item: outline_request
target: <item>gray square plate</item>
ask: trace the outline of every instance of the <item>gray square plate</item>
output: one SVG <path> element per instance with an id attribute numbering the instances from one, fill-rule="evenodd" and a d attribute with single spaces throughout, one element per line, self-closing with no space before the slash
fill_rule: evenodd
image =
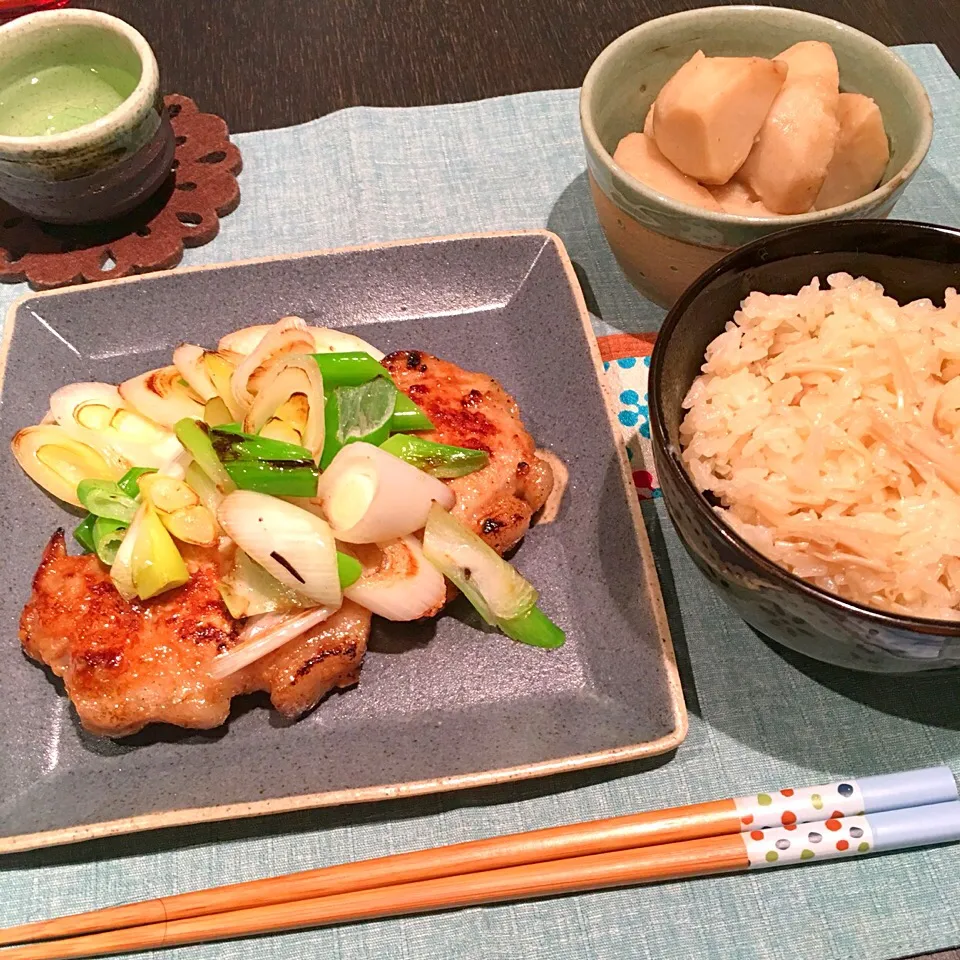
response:
<path id="1" fill-rule="evenodd" d="M 569 467 L 570 482 L 558 521 L 532 529 L 515 560 L 541 592 L 544 606 L 567 631 L 568 644 L 555 653 L 534 649 L 479 631 L 462 599 L 434 623 L 376 624 L 359 687 L 331 697 L 295 725 L 281 723 L 263 699 L 236 701 L 229 724 L 208 734 L 161 727 L 117 743 L 89 736 L 80 727 L 60 684 L 20 652 L 16 625 L 44 544 L 55 527 L 77 521 L 24 477 L 9 454 L 0 459 L 2 557 L 0 673 L 0 853 L 158 827 L 461 788 L 622 761 L 672 750 L 686 735 L 686 716 L 653 562 L 601 379 L 598 351 L 572 267 L 558 238 L 543 231 L 432 239 L 179 271 L 24 297 L 12 309 L 5 328 L 1 420 L 3 437 L 42 418 L 53 389 L 82 379 L 115 382 L 168 362 L 172 347 L 184 340 L 212 345 L 227 331 L 291 314 L 358 333 L 386 351 L 414 347 L 497 377 L 517 401 L 537 443 L 554 451 Z"/>

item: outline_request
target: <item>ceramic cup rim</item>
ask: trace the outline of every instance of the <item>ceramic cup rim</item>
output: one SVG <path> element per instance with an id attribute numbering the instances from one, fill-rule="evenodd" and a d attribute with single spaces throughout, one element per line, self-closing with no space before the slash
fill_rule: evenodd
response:
<path id="1" fill-rule="evenodd" d="M 99 11 L 83 9 L 65 9 L 50 11 L 39 11 L 22 17 L 0 27 L 0 57 L 6 44 L 15 45 L 19 36 L 32 34 L 58 26 L 83 24 L 97 27 L 120 36 L 129 42 L 139 59 L 141 67 L 140 78 L 134 90 L 116 107 L 104 116 L 75 128 L 55 134 L 34 136 L 18 136 L 0 135 L 0 153 L 9 158 L 34 156 L 39 149 L 50 154 L 107 139 L 118 130 L 134 126 L 143 115 L 152 108 L 159 88 L 159 70 L 154 53 L 146 39 L 133 27 L 122 19 Z"/>
<path id="2" fill-rule="evenodd" d="M 604 168 L 612 183 L 625 195 L 638 194 L 649 204 L 661 207 L 676 216 L 694 218 L 717 227 L 728 225 L 746 225 L 758 227 L 765 233 L 823 221 L 869 215 L 914 175 L 928 152 L 933 136 L 933 120 L 932 107 L 926 89 L 910 67 L 900 56 L 879 40 L 841 21 L 796 9 L 753 5 L 705 7 L 654 18 L 622 34 L 605 47 L 590 66 L 581 87 L 579 110 L 581 129 L 589 150 Z M 756 217 L 716 212 L 675 200 L 642 183 L 616 164 L 599 137 L 594 123 L 591 106 L 599 79 L 609 60 L 624 49 L 633 47 L 638 39 L 655 35 L 667 24 L 689 25 L 725 18 L 749 18 L 760 13 L 783 22 L 818 24 L 845 34 L 878 53 L 885 63 L 889 75 L 897 75 L 908 91 L 921 117 L 921 130 L 917 143 L 903 164 L 889 180 L 862 197 L 839 206 L 800 214 Z M 609 196 L 601 183 L 600 188 Z"/>

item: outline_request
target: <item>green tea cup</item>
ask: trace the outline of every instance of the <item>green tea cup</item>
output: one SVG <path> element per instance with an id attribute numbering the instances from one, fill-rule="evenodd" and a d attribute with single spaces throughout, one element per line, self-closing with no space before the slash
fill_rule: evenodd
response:
<path id="1" fill-rule="evenodd" d="M 155 57 L 145 38 L 121 19 L 95 11 L 77 9 L 39 12 L 0 26 L 0 197 L 15 208 L 45 223 L 72 224 L 111 220 L 133 209 L 155 192 L 171 173 L 175 141 L 159 90 L 159 73 Z"/>

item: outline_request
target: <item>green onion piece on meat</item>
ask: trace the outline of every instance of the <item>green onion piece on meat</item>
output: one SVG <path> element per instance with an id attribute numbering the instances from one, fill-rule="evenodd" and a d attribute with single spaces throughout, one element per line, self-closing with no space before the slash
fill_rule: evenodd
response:
<path id="1" fill-rule="evenodd" d="M 359 561 L 350 555 L 337 551 L 337 559 L 338 573 L 341 589 L 347 589 L 359 580 L 362 574 L 362 567 Z"/>
<path id="2" fill-rule="evenodd" d="M 209 435 L 214 452 L 222 463 L 241 460 L 279 462 L 313 462 L 309 449 L 296 444 L 218 427 L 210 430 Z"/>
<path id="3" fill-rule="evenodd" d="M 320 370 L 326 390 L 341 386 L 359 386 L 380 377 L 389 379 L 388 371 L 367 352 L 343 352 L 341 353 L 320 353 L 312 355 Z"/>
<path id="4" fill-rule="evenodd" d="M 232 482 L 238 490 L 248 490 L 280 497 L 312 498 L 316 496 L 319 473 L 312 459 L 292 461 L 278 461 L 243 459 L 226 460 L 223 465 Z"/>
<path id="5" fill-rule="evenodd" d="M 420 437 L 396 433 L 381 445 L 381 449 L 399 458 L 425 472 L 440 479 L 449 479 L 464 476 L 482 469 L 489 461 L 489 454 L 485 451 L 437 443 Z"/>
<path id="6" fill-rule="evenodd" d="M 224 468 L 215 451 L 210 438 L 210 430 L 206 425 L 190 418 L 184 418 L 177 422 L 175 429 L 176 436 L 198 465 L 222 493 L 226 494 L 236 489 L 236 485 Z"/>
<path id="7" fill-rule="evenodd" d="M 210 426 L 220 426 L 232 422 L 232 416 L 223 399 L 216 395 L 205 403 L 203 420 Z"/>
<path id="8" fill-rule="evenodd" d="M 136 500 L 140 493 L 138 479 L 145 474 L 157 472 L 156 468 L 140 467 L 132 467 L 117 483 L 117 485 L 123 493 Z"/>
<path id="9" fill-rule="evenodd" d="M 435 426 L 421 409 L 405 394 L 398 390 L 395 408 L 389 424 L 391 433 L 403 433 L 434 430 Z"/>
<path id="10" fill-rule="evenodd" d="M 138 505 L 135 500 L 123 492 L 116 482 L 97 479 L 85 479 L 78 484 L 77 495 L 81 503 L 92 515 L 117 520 L 129 524 L 137 512 Z"/>
<path id="11" fill-rule="evenodd" d="M 538 606 L 534 606 L 526 613 L 518 617 L 507 620 L 498 620 L 497 625 L 506 635 L 517 641 L 528 645 L 551 649 L 562 646 L 565 641 L 565 634 L 553 621 L 542 612 Z"/>
<path id="12" fill-rule="evenodd" d="M 92 514 L 88 514 L 74 530 L 74 537 L 79 544 L 83 547 L 85 553 L 91 553 L 95 552 L 95 544 L 93 536 L 93 528 L 97 518 Z"/>
<path id="13" fill-rule="evenodd" d="M 388 438 L 391 420 L 399 394 L 391 380 L 379 378 L 362 385 L 336 387 L 327 391 L 325 409 L 325 441 L 320 464 L 325 470 L 336 454 L 345 444 L 362 441 L 378 446 Z"/>
<path id="14" fill-rule="evenodd" d="M 111 567 L 128 528 L 128 524 L 115 520 L 102 517 L 97 517 L 93 526 L 93 537 L 96 553 L 100 560 Z"/>
<path id="15" fill-rule="evenodd" d="M 428 516 L 423 539 L 423 552 L 427 560 L 457 586 L 483 618 L 516 641 L 537 646 L 554 648 L 563 645 L 566 636 L 537 606 L 537 591 L 515 569 L 478 536 L 435 502 Z"/>
<path id="16" fill-rule="evenodd" d="M 144 504 L 142 514 L 135 532 L 131 561 L 133 586 L 142 601 L 186 583 L 189 579 L 189 572 L 173 540 L 154 509 L 148 504 Z"/>

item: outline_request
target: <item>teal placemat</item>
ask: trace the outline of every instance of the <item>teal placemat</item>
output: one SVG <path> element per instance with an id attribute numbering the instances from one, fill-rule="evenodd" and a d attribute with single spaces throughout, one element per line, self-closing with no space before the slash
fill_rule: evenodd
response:
<path id="1" fill-rule="evenodd" d="M 689 738 L 674 758 L 485 790 L 130 837 L 0 860 L 0 923 L 5 924 L 321 865 L 667 805 L 943 762 L 960 772 L 960 678 L 938 675 L 918 680 L 862 676 L 799 661 L 767 646 L 726 609 L 689 562 L 656 500 L 645 507 L 685 681 L 691 718 Z M 600 232 L 587 191 L 577 117 L 576 90 L 521 95 L 478 103 L 401 110 L 359 108 L 293 128 L 241 135 L 243 201 L 213 244 L 187 253 L 186 263 L 198 264 L 388 239 L 470 231 L 547 226 L 561 235 L 582 274 L 599 332 L 656 330 L 663 312 L 641 299 L 621 278 Z M 960 944 L 960 847 L 741 876 L 709 879 L 167 951 L 164 958 L 334 960 L 550 957 L 554 960 L 609 958 L 780 960 L 815 958 L 876 960 Z M 934 46 L 902 49 L 932 96 L 937 130 L 931 155 L 896 209 L 896 216 L 949 223 L 960 206 L 960 83 Z M 22 292 L 21 287 L 0 289 L 0 310 Z"/>

